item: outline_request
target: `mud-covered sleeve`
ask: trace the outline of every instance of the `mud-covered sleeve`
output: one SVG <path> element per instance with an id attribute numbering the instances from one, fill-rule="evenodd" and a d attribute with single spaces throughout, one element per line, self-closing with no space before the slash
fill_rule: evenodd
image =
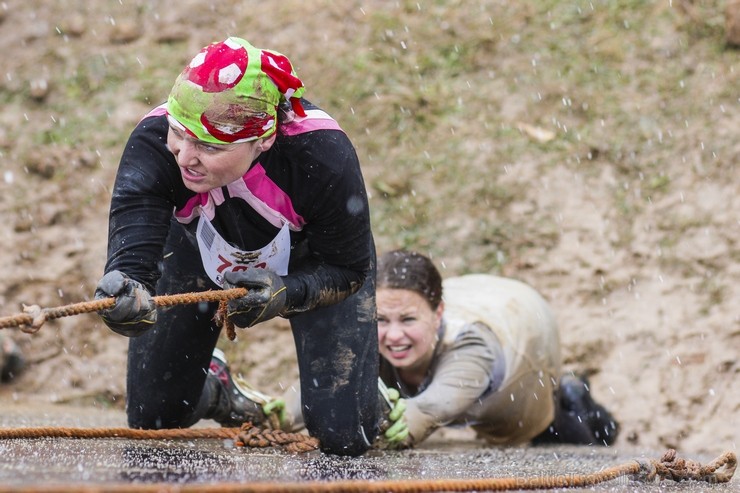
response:
<path id="1" fill-rule="evenodd" d="M 480 324 L 473 324 L 464 328 L 453 343 L 441 354 L 435 370 L 427 387 L 420 393 L 407 399 L 406 420 L 414 443 L 418 443 L 425 439 L 435 430 L 454 421 L 477 403 L 484 393 L 490 390 L 494 370 L 498 366 L 496 359 L 500 357 L 498 340 L 488 328 Z"/>
<path id="2" fill-rule="evenodd" d="M 105 272 L 118 270 L 139 281 L 153 293 L 155 285 L 161 274 L 160 264 L 174 206 L 174 191 L 173 158 L 166 147 L 166 124 L 156 118 L 151 118 L 141 122 L 132 133 L 122 154 L 112 193 L 109 215 L 108 242 L 108 253 Z"/>
<path id="3" fill-rule="evenodd" d="M 324 173 L 318 181 L 311 181 L 311 196 L 307 201 L 307 223 L 304 228 L 310 252 L 309 260 L 293 271 L 284 279 L 288 292 L 289 314 L 339 302 L 357 291 L 368 276 L 373 274 L 374 245 L 371 230 L 368 199 L 357 155 L 351 143 L 343 132 L 317 132 L 311 154 L 307 160 L 322 164 Z"/>

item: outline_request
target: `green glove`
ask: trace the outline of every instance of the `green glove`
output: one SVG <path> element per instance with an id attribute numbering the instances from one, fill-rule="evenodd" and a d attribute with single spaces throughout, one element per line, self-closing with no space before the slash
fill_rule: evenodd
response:
<path id="1" fill-rule="evenodd" d="M 281 398 L 275 398 L 264 404 L 262 407 L 264 413 L 268 418 L 274 429 L 285 429 L 286 416 L 285 401 Z"/>
<path id="2" fill-rule="evenodd" d="M 410 447 L 412 439 L 409 432 L 408 425 L 406 421 L 405 412 L 407 405 L 405 399 L 401 398 L 399 391 L 393 388 L 387 388 L 383 382 L 379 378 L 379 391 L 382 398 L 384 408 L 380 426 L 380 432 L 373 447 L 383 449 L 401 449 Z"/>
<path id="3" fill-rule="evenodd" d="M 254 402 L 261 406 L 263 412 L 267 418 L 268 423 L 271 429 L 284 429 L 286 420 L 285 401 L 281 398 L 274 398 L 256 389 L 245 380 L 241 375 L 237 375 L 234 379 L 241 392 Z"/>
<path id="4" fill-rule="evenodd" d="M 385 431 L 384 435 L 390 444 L 402 446 L 404 442 L 409 435 L 408 425 L 405 419 L 404 413 L 407 407 L 405 399 L 401 398 L 399 391 L 391 387 L 388 391 L 390 401 L 394 404 L 388 415 L 388 419 L 393 424 Z"/>

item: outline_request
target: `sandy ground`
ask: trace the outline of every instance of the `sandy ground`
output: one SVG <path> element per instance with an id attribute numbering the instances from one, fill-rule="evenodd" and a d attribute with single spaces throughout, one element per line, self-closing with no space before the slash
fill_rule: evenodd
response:
<path id="1" fill-rule="evenodd" d="M 491 448 L 467 439 L 463 430 L 447 430 L 447 433 L 434 435 L 417 449 L 404 451 L 372 451 L 359 458 L 328 456 L 315 451 L 297 454 L 274 448 L 235 447 L 232 440 L 196 438 L 174 440 L 106 438 L 84 439 L 60 438 L 21 438 L 0 440 L 3 466 L 0 470 L 0 492 L 54 491 L 131 491 L 132 487 L 140 491 L 201 491 L 207 487 L 224 491 L 276 491 L 278 486 L 291 491 L 322 491 L 322 485 L 335 491 L 342 484 L 346 491 L 361 491 L 371 483 L 384 482 L 386 491 L 410 487 L 413 480 L 418 490 L 430 489 L 435 481 L 445 481 L 449 491 L 456 482 L 456 491 L 482 491 L 481 484 L 510 478 L 521 483 L 529 478 L 579 480 L 580 475 L 596 475 L 605 468 L 630 466 L 634 460 L 659 461 L 664 453 L 630 448 L 559 446 Z M 124 425 L 125 417 L 120 410 L 54 405 L 29 407 L 18 404 L 9 406 L 0 403 L 0 430 L 47 427 L 116 428 Z M 574 488 L 567 491 L 642 492 L 689 491 L 740 492 L 740 483 L 735 477 L 729 483 L 638 481 L 626 474 L 585 488 Z M 706 465 L 716 457 L 678 455 Z M 201 422 L 198 428 L 213 426 L 213 422 Z M 476 488 L 464 481 L 477 481 Z M 727 472 L 723 465 L 718 472 Z"/>
<path id="2" fill-rule="evenodd" d="M 738 448 L 740 421 L 740 168 L 740 109 L 738 105 L 738 58 L 736 52 L 722 55 L 726 63 L 685 75 L 696 98 L 709 93 L 706 115 L 697 114 L 672 127 L 660 161 L 671 185 L 650 197 L 642 173 L 623 173 L 640 155 L 603 152 L 595 166 L 584 163 L 599 151 L 579 149 L 572 160 L 551 162 L 532 154 L 494 165 L 507 171 L 490 176 L 497 186 L 518 191 L 503 211 L 525 238 L 500 271 L 531 283 L 549 299 L 559 319 L 565 367 L 590 374 L 594 395 L 619 417 L 623 431 L 617 445 L 659 450 L 670 447 L 691 453 L 713 455 Z M 24 303 L 51 307 L 90 299 L 104 266 L 109 192 L 123 139 L 148 106 L 123 84 L 111 95 L 95 86 L 98 59 L 115 66 L 125 57 L 149 68 L 177 42 L 181 61 L 219 33 L 233 31 L 223 14 L 231 9 L 247 31 L 256 25 L 244 7 L 216 2 L 211 9 L 197 10 L 197 2 L 186 2 L 199 15 L 184 34 L 182 15 L 154 2 L 144 22 L 135 22 L 145 3 L 114 2 L 110 16 L 80 2 L 24 2 L 11 0 L 0 4 L 0 52 L 5 54 L 0 90 L 4 107 L 0 119 L 0 316 L 17 314 Z M 25 374 L 0 388 L 3 403 L 56 403 L 123 408 L 126 340 L 108 331 L 93 314 L 50 321 L 35 335 L 6 330 L 21 345 L 29 363 Z M 461 273 L 471 266 L 484 271 L 482 257 L 495 255 L 495 245 L 475 240 L 484 221 L 500 221 L 499 211 L 477 218 L 465 206 L 474 183 L 440 197 L 420 183 L 415 191 L 443 205 L 435 222 L 439 232 L 419 244 L 433 251 L 446 276 Z M 296 377 L 292 339 L 284 320 L 239 333 L 238 344 L 222 341 L 235 366 L 253 385 L 277 394 Z M 310 16 L 305 6 L 265 13 L 262 22 L 280 24 L 281 20 L 299 18 L 289 34 L 277 29 L 272 40 L 294 56 L 307 58 L 335 28 L 351 48 L 363 54 L 363 16 L 381 8 L 372 1 L 343 18 L 341 6 L 327 2 Z M 358 150 L 370 184 L 385 173 L 383 154 L 372 148 L 357 125 Z M 510 98 L 497 102 L 502 126 L 513 125 L 532 96 L 511 90 Z M 636 89 L 624 98 L 624 106 L 653 108 L 655 98 Z M 69 128 L 63 122 L 84 122 L 79 113 L 93 114 L 95 127 Z M 398 247 L 401 239 L 378 233 L 379 248 Z M 145 81 L 174 79 L 175 73 L 152 70 Z M 698 55 L 689 49 L 680 52 L 686 66 L 696 66 Z M 321 68 L 304 62 L 305 77 L 320 79 Z M 380 211 L 384 195 L 373 189 L 371 206 Z M 635 132 L 654 131 L 647 115 L 641 120 L 650 130 L 636 126 Z M 663 100 L 680 113 L 681 101 Z M 475 143 L 469 145 L 496 145 L 485 140 Z M 623 197 L 622 210 L 614 196 Z"/>

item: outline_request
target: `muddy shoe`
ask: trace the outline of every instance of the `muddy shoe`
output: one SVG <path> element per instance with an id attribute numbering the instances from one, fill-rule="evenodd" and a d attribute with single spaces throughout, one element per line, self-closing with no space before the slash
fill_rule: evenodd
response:
<path id="1" fill-rule="evenodd" d="M 215 380 L 218 388 L 218 397 L 215 408 L 211 409 L 206 417 L 214 420 L 225 427 L 238 427 L 245 422 L 250 422 L 256 426 L 261 426 L 265 419 L 258 393 L 239 384 L 231 375 L 224 353 L 220 349 L 215 348 L 209 369 L 208 380 Z"/>
<path id="2" fill-rule="evenodd" d="M 9 337 L 0 335 L 0 380 L 4 383 L 9 382 L 18 376 L 23 370 L 25 366 L 25 360 L 17 344 Z"/>
<path id="3" fill-rule="evenodd" d="M 578 414 L 584 420 L 587 412 L 588 402 L 590 398 L 589 389 L 589 383 L 586 378 L 568 374 L 561 377 L 559 386 L 560 406 L 563 409 Z"/>
<path id="4" fill-rule="evenodd" d="M 588 379 L 584 376 L 564 375 L 560 381 L 560 407 L 577 416 L 580 421 L 586 424 L 595 438 L 595 442 L 605 445 L 613 444 L 619 432 L 619 425 L 612 415 L 601 405 L 594 401 L 590 392 L 590 385 Z"/>

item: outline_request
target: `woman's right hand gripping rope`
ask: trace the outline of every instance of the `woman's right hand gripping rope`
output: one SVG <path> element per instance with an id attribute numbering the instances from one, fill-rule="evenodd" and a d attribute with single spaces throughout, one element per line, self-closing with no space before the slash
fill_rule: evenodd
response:
<path id="1" fill-rule="evenodd" d="M 157 319 L 156 305 L 151 295 L 142 284 L 120 271 L 115 270 L 107 273 L 99 282 L 94 295 L 96 300 L 113 297 L 117 300 L 112 308 L 98 311 L 106 325 L 116 332 L 127 337 L 136 337 L 141 335 L 152 328 Z"/>

